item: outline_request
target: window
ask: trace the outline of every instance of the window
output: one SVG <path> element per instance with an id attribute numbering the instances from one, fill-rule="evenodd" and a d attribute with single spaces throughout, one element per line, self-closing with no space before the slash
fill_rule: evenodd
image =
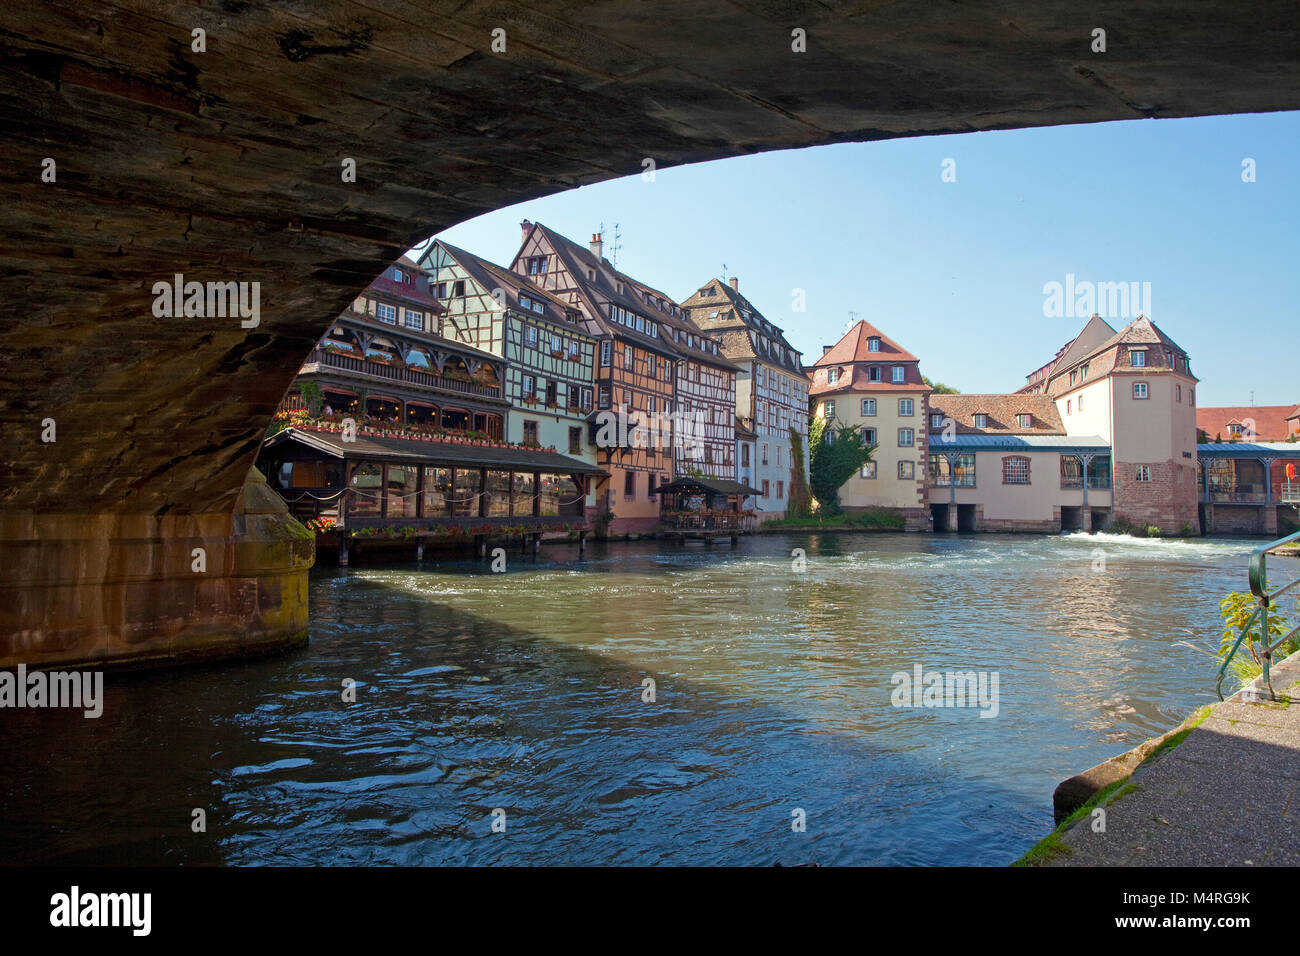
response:
<path id="1" fill-rule="evenodd" d="M 899 447 L 911 447 L 915 444 L 914 431 L 912 428 L 900 428 L 898 431 L 898 443 Z"/>
<path id="2" fill-rule="evenodd" d="M 784 498 L 784 482 L 781 480 L 777 480 L 777 499 L 779 500 Z"/>
<path id="3" fill-rule="evenodd" d="M 1022 429 L 1028 429 L 1032 427 L 1032 415 L 1023 413 L 1017 415 L 1018 427 Z"/>
<path id="4" fill-rule="evenodd" d="M 571 340 L 568 344 L 568 356 L 571 360 L 580 358 L 581 348 L 580 343 L 576 340 Z"/>
<path id="5" fill-rule="evenodd" d="M 629 471 L 625 472 L 624 495 L 627 498 L 635 498 L 635 473 Z"/>
<path id="6" fill-rule="evenodd" d="M 609 408 L 611 404 L 611 395 L 610 386 L 606 384 L 599 385 L 599 399 L 601 408 Z"/>
<path id="7" fill-rule="evenodd" d="M 546 256 L 528 257 L 527 264 L 528 275 L 544 275 L 547 271 L 548 260 Z"/>
<path id="8" fill-rule="evenodd" d="M 875 428 L 865 427 L 862 430 L 863 442 L 867 445 L 873 445 L 877 444 L 877 433 Z"/>
<path id="9" fill-rule="evenodd" d="M 553 381 L 547 381 L 545 392 L 545 398 L 547 406 L 555 407 L 558 403 L 557 382 Z"/>
<path id="10" fill-rule="evenodd" d="M 769 482 L 767 479 L 763 479 L 761 483 L 761 490 L 763 498 L 769 498 Z"/>
<path id="11" fill-rule="evenodd" d="M 1137 382 L 1133 384 L 1133 399 L 1147 399 L 1149 396 L 1148 384 L 1144 382 Z"/>
<path id="12" fill-rule="evenodd" d="M 986 428 L 988 425 L 988 417 L 986 413 L 976 413 L 974 416 L 974 427 L 979 428 Z"/>
<path id="13" fill-rule="evenodd" d="M 395 323 L 396 317 L 396 310 L 394 306 L 383 303 L 376 303 L 376 315 L 382 321 L 389 323 Z"/>
<path id="14" fill-rule="evenodd" d="M 915 463 L 912 461 L 900 461 L 898 464 L 898 478 L 902 480 L 912 480 L 915 476 Z"/>
<path id="15" fill-rule="evenodd" d="M 1180 384 L 1176 384 L 1175 390 L 1176 398 L 1176 402 L 1181 403 L 1182 399 L 1182 393 Z"/>
<path id="16" fill-rule="evenodd" d="M 831 385 L 837 384 L 840 374 L 840 369 L 836 368 L 828 369 L 827 376 L 827 382 Z"/>
<path id="17" fill-rule="evenodd" d="M 877 463 L 873 461 L 863 463 L 860 473 L 860 477 L 867 479 L 872 479 L 876 478 L 877 470 Z"/>
<path id="18" fill-rule="evenodd" d="M 1079 411 L 1082 412 L 1084 407 L 1084 397 L 1081 393 L 1078 397 L 1078 404 L 1077 406 Z"/>
<path id="19" fill-rule="evenodd" d="M 630 345 L 625 345 L 624 350 L 624 368 L 628 369 L 632 368 L 633 362 L 633 347 Z"/>
<path id="20" fill-rule="evenodd" d="M 862 417 L 876 417 L 876 399 L 870 398 L 864 398 L 861 403 L 862 407 L 861 413 Z"/>
<path id="21" fill-rule="evenodd" d="M 573 411 L 578 410 L 579 404 L 579 391 L 578 387 L 568 383 L 566 387 L 567 405 L 568 410 Z"/>
<path id="22" fill-rule="evenodd" d="M 447 298 L 447 294 L 448 286 L 446 282 L 436 283 L 434 288 L 435 296 L 440 299 L 444 299 Z"/>
<path id="23" fill-rule="evenodd" d="M 525 399 L 533 397 L 535 393 L 535 377 L 531 375 L 522 375 L 521 397 Z"/>
<path id="24" fill-rule="evenodd" d="M 904 367 L 900 366 L 892 366 L 892 377 L 891 379 L 893 383 L 900 383 L 904 382 Z"/>
<path id="25" fill-rule="evenodd" d="M 592 402 L 592 390 L 588 386 L 581 389 L 581 403 L 583 409 L 590 409 Z"/>
<path id="26" fill-rule="evenodd" d="M 1077 382 L 1077 370 L 1071 370 L 1069 374 L 1069 384 L 1072 388 Z"/>
<path id="27" fill-rule="evenodd" d="M 750 446 L 746 443 L 742 443 L 741 448 L 741 467 L 746 468 L 750 467 Z"/>
<path id="28" fill-rule="evenodd" d="M 651 353 L 648 358 L 648 375 L 653 378 L 657 373 L 657 356 Z"/>
<path id="29" fill-rule="evenodd" d="M 424 330 L 424 317 L 423 312 L 406 309 L 404 317 L 405 326 L 412 329 L 420 330 Z"/>
<path id="30" fill-rule="evenodd" d="M 402 282 L 404 277 L 403 272 L 399 269 L 395 268 L 393 271 L 393 279 L 398 282 Z"/>
<path id="31" fill-rule="evenodd" d="M 769 445 L 765 442 L 761 444 L 761 454 L 760 458 L 761 464 L 766 466 L 769 462 L 768 453 Z"/>
<path id="32" fill-rule="evenodd" d="M 523 440 L 525 443 L 538 444 L 538 422 L 534 420 L 525 420 L 523 423 Z"/>
<path id="33" fill-rule="evenodd" d="M 823 417 L 828 420 L 835 418 L 835 402 L 832 400 L 828 400 L 823 403 Z"/>
<path id="34" fill-rule="evenodd" d="M 465 280 L 457 280 L 453 282 L 452 293 L 452 297 L 460 297 L 465 295 Z"/>
<path id="35" fill-rule="evenodd" d="M 568 429 L 569 441 L 569 454 L 580 454 L 582 450 L 582 427 L 571 427 Z"/>
<path id="36" fill-rule="evenodd" d="M 655 493 L 656 479 L 656 474 L 650 474 L 647 478 L 647 490 L 648 496 L 653 497 Z"/>
<path id="37" fill-rule="evenodd" d="M 1146 351 L 1143 349 L 1131 349 L 1130 354 L 1131 366 L 1136 367 L 1146 367 Z"/>
<path id="38" fill-rule="evenodd" d="M 906 398 L 898 400 L 898 413 L 900 417 L 911 417 L 914 413 L 914 400 L 910 398 Z"/>
<path id="39" fill-rule="evenodd" d="M 1073 399 L 1067 399 L 1067 415 L 1072 414 L 1073 408 Z"/>
<path id="40" fill-rule="evenodd" d="M 601 366 L 610 366 L 612 358 L 612 341 L 606 340 L 601 342 L 600 349 L 600 362 Z"/>
<path id="41" fill-rule="evenodd" d="M 538 342 L 538 329 L 534 326 L 529 325 L 525 327 L 524 335 L 525 345 L 528 347 L 536 347 Z"/>
<path id="42" fill-rule="evenodd" d="M 1089 364 L 1085 363 L 1079 370 L 1080 374 L 1080 381 L 1086 381 Z"/>
<path id="43" fill-rule="evenodd" d="M 881 370 L 879 366 L 871 366 L 868 370 L 868 378 L 870 382 L 878 382 L 882 381 Z"/>
<path id="44" fill-rule="evenodd" d="M 561 337 L 558 335 L 552 334 L 550 338 L 550 351 L 553 353 L 563 353 L 563 343 Z"/>
<path id="45" fill-rule="evenodd" d="M 1030 459 L 1022 456 L 1011 456 L 1003 459 L 1003 484 L 1030 484 Z"/>
<path id="46" fill-rule="evenodd" d="M 1151 482 L 1150 469 L 1149 465 L 1138 465 L 1136 469 L 1136 480 L 1139 482 Z"/>
<path id="47" fill-rule="evenodd" d="M 873 336 L 868 339 L 868 352 L 880 352 L 880 338 Z"/>
<path id="48" fill-rule="evenodd" d="M 941 414 L 932 414 L 930 418 L 930 426 L 932 430 L 937 430 L 943 428 L 944 416 Z"/>
<path id="49" fill-rule="evenodd" d="M 1189 397 L 1188 401 L 1189 405 L 1194 405 L 1194 389 L 1189 389 Z"/>

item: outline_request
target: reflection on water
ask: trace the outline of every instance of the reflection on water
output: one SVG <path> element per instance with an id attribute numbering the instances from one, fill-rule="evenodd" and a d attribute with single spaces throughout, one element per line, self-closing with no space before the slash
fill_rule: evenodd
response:
<path id="1" fill-rule="evenodd" d="M 469 563 L 316 572 L 312 586 L 313 642 L 292 655 L 243 664 L 107 678 L 105 716 L 5 710 L 0 735 L 8 772 L 0 778 L 0 853 L 6 862 L 230 864 L 767 863 L 1006 864 L 1051 827 L 1051 791 L 1060 780 L 1172 726 L 1213 695 L 1212 660 L 1180 640 L 1211 651 L 1217 644 L 1217 601 L 1225 590 L 1245 588 L 1245 559 L 1254 542 L 1178 542 L 1083 536 L 790 535 L 745 539 L 736 551 L 652 543 L 594 546 L 581 564 L 568 545 L 548 545 L 538 563 L 515 556 L 506 575 Z M 890 704 L 890 675 L 919 663 L 929 670 L 997 671 L 1000 678 L 999 716 L 982 720 L 977 709 L 899 709 Z M 791 570 L 794 547 L 808 551 L 807 573 Z M 492 833 L 492 809 L 506 810 L 506 833 Z M 206 812 L 207 833 L 192 833 L 193 809 Z M 656 680 L 656 702 L 641 701 L 646 676 Z M 356 680 L 356 703 L 341 700 L 344 679 Z M 790 829 L 794 809 L 807 813 L 807 832 Z"/>

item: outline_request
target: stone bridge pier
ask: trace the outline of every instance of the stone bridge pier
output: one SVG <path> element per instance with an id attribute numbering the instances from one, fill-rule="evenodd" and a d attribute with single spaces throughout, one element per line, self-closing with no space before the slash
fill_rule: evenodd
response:
<path id="1" fill-rule="evenodd" d="M 328 323 L 390 262 L 432 233 L 487 211 L 577 186 L 679 164 L 786 148 L 980 130 L 1300 108 L 1300 6 L 1290 0 L 1207 0 L 1183 6 L 1152 0 L 1082 6 L 1072 0 L 1007 0 L 705 4 L 693 0 L 423 4 L 386 0 L 278 4 L 87 0 L 75 5 L 41 1 L 0 7 L 0 314 L 0 423 L 4 437 L 0 509 L 0 664 L 155 663 L 287 647 L 305 638 L 311 543 L 249 471 L 276 406 Z M 934 153 L 933 188 L 961 188 L 940 180 L 949 144 Z M 797 195 L 800 183 L 771 183 L 771 189 Z M 671 189 L 667 176 L 638 188 Z"/>

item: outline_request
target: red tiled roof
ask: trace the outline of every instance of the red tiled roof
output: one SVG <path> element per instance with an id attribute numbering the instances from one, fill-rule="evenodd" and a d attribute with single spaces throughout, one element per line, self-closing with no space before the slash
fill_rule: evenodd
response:
<path id="1" fill-rule="evenodd" d="M 1055 401 L 1045 394 L 931 394 L 929 401 L 930 412 L 954 420 L 956 434 L 1025 435 L 1066 435 Z M 974 416 L 977 412 L 988 415 L 986 428 L 974 427 Z M 1018 414 L 1030 414 L 1031 420 L 1030 428 L 1021 428 L 1017 419 Z"/>
<path id="2" fill-rule="evenodd" d="M 1203 431 L 1211 441 L 1221 437 L 1224 441 L 1232 437 L 1228 426 L 1234 424 L 1250 424 L 1257 441 L 1283 441 L 1298 430 L 1295 425 L 1289 425 L 1288 420 L 1300 409 L 1288 406 L 1256 406 L 1198 407 L 1196 413 L 1197 430 Z"/>
<path id="3" fill-rule="evenodd" d="M 917 362 L 918 359 L 865 320 L 859 320 L 833 347 L 814 363 L 814 367 L 844 364 L 855 362 Z M 868 342 L 873 336 L 880 339 L 880 351 L 874 352 L 869 351 Z"/>

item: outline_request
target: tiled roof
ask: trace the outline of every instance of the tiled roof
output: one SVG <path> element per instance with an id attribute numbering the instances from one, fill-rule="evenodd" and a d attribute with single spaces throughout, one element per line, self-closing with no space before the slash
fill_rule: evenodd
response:
<path id="1" fill-rule="evenodd" d="M 755 358 L 794 372 L 800 372 L 801 354 L 787 340 L 782 329 L 771 322 L 738 291 L 722 280 L 714 278 L 681 304 L 694 324 L 712 332 L 722 332 L 724 349 L 731 358 L 745 360 Z M 776 347 L 776 355 L 756 349 L 751 332 L 772 341 Z M 709 318 L 709 312 L 717 312 L 717 317 Z"/>
<path id="2" fill-rule="evenodd" d="M 918 362 L 917 358 L 865 320 L 858 320 L 835 345 L 815 362 L 813 366 L 820 367 L 858 362 L 878 363 L 889 362 Z M 875 352 L 869 351 L 869 340 L 873 337 L 880 338 L 880 350 Z"/>
<path id="3" fill-rule="evenodd" d="M 1292 406 L 1277 406 L 1198 407 L 1196 411 L 1196 427 L 1211 439 L 1217 437 L 1228 438 L 1230 434 L 1228 426 L 1232 424 L 1245 424 L 1248 419 L 1253 423 L 1253 430 L 1256 438 L 1263 441 L 1286 440 L 1293 432 L 1293 428 L 1288 425 L 1288 419 L 1295 411 Z"/>
<path id="4" fill-rule="evenodd" d="M 1065 430 L 1055 403 L 1049 396 L 1040 394 L 996 394 L 980 395 L 935 393 L 929 397 L 930 414 L 940 414 L 953 420 L 957 434 L 1009 435 L 1065 435 Z M 988 415 L 988 425 L 984 428 L 974 427 L 974 416 L 977 412 Z M 1021 428 L 1016 417 L 1021 414 L 1031 414 L 1031 426 L 1027 429 Z"/>
<path id="5" fill-rule="evenodd" d="M 469 252 L 439 240 L 438 244 L 483 288 L 490 294 L 499 287 L 508 298 L 510 305 L 536 319 L 544 319 L 571 332 L 581 331 L 565 318 L 568 311 L 579 311 L 557 296 L 537 286 L 527 278 Z M 540 313 L 519 303 L 519 297 L 521 293 L 542 304 L 545 311 Z"/>
<path id="6" fill-rule="evenodd" d="M 1131 371 L 1130 367 L 1119 363 L 1121 351 L 1129 346 L 1140 345 L 1160 345 L 1178 355 L 1185 355 L 1185 351 L 1145 316 L 1140 316 L 1127 326 L 1094 348 L 1081 355 L 1067 355 L 1054 371 L 1048 382 L 1048 394 L 1058 396 L 1074 387 L 1068 380 L 1068 372 L 1086 362 L 1089 366 L 1089 380 L 1095 380 L 1115 370 Z M 1163 358 L 1162 350 L 1157 350 L 1151 357 L 1147 366 L 1136 369 L 1141 374 L 1151 374 L 1170 370 L 1163 363 L 1157 364 L 1155 360 Z M 1183 373 L 1196 381 L 1188 366 Z"/>
<path id="7" fill-rule="evenodd" d="M 344 442 L 341 433 L 299 429 L 290 427 L 267 439 L 266 448 L 291 441 L 306 445 L 337 458 L 393 460 L 414 460 L 481 465 L 485 467 L 528 468 L 565 473 L 603 473 L 599 467 L 561 454 L 532 448 L 464 445 L 449 442 L 357 435 L 354 440 Z"/>

